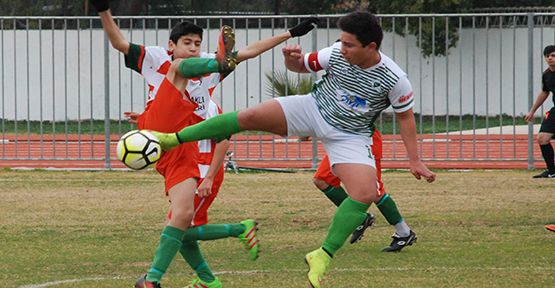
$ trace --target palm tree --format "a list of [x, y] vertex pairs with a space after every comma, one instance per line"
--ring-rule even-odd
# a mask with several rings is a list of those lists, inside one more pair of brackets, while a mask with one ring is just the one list
[[312, 89], [314, 82], [311, 77], [303, 76], [296, 76], [288, 75], [285, 71], [281, 70], [277, 70], [272, 73], [267, 73], [265, 74], [267, 82], [266, 88], [266, 92], [272, 96], [302, 95], [308, 94]]

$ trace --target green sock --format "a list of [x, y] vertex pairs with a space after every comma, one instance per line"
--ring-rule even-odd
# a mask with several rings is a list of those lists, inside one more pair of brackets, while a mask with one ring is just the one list
[[154, 282], [159, 282], [169, 266], [174, 257], [180, 248], [182, 244], [181, 238], [183, 240], [184, 231], [175, 227], [170, 226], [166, 226], [163, 230], [160, 237], [160, 241], [155, 253], [153, 261], [147, 275], [146, 280]]
[[179, 251], [190, 267], [194, 269], [198, 277], [202, 280], [206, 282], [211, 282], [216, 278], [203, 257], [199, 247], [197, 241], [188, 241], [184, 240]]
[[349, 236], [365, 219], [367, 214], [366, 213], [370, 205], [354, 200], [348, 196], [337, 209], [330, 226], [325, 240], [322, 246], [326, 251], [332, 255], [343, 246], [344, 242]]
[[244, 232], [244, 227], [242, 224], [238, 223], [236, 224], [208, 224], [200, 226], [190, 228], [186, 231], [183, 239], [184, 241], [201, 240], [212, 240], [225, 238], [232, 237], [236, 237]]
[[186, 127], [177, 133], [178, 140], [182, 143], [185, 142], [189, 142], [206, 139], [213, 139], [217, 141], [223, 140], [236, 133], [243, 131], [239, 126], [237, 118], [238, 111], [218, 115], [194, 125]]
[[219, 66], [218, 62], [214, 59], [208, 58], [188, 58], [182, 60], [179, 65], [179, 71], [182, 76], [186, 78], [198, 77], [205, 74], [219, 72]]
[[395, 202], [389, 195], [390, 194], [385, 194], [382, 198], [377, 204], [377, 206], [380, 211], [390, 225], [394, 225], [401, 222], [403, 219], [399, 212]]
[[336, 206], [339, 206], [348, 196], [344, 189], [340, 186], [335, 187], [330, 185], [326, 189], [322, 190], [328, 199], [332, 201]]

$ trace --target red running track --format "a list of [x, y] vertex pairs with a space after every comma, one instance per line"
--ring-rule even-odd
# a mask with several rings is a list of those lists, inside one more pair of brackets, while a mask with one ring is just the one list
[[[528, 135], [419, 135], [421, 156], [429, 167], [449, 169], [528, 169]], [[6, 135], [0, 142], [0, 167], [56, 168], [105, 169], [104, 150], [104, 135], [67, 135], [42, 135], [21, 135], [17, 138], [13, 135]], [[312, 168], [312, 141], [299, 141], [295, 138], [287, 140], [283, 138], [269, 135], [236, 135], [233, 139], [231, 148], [234, 152], [233, 160], [240, 166], [262, 168]], [[383, 167], [393, 169], [407, 168], [406, 154], [399, 135], [383, 135]], [[111, 136], [110, 162], [111, 168], [124, 168], [123, 164], [115, 159], [115, 148], [119, 135]], [[534, 142], [534, 168], [546, 168], [538, 148]], [[323, 154], [323, 146], [319, 143], [317, 147], [320, 160]]]

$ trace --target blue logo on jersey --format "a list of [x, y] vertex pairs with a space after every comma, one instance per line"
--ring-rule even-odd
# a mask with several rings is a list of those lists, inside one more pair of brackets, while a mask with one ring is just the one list
[[357, 96], [352, 95], [342, 94], [341, 97], [343, 102], [350, 107], [355, 108], [359, 108], [366, 107], [366, 101], [363, 99]]

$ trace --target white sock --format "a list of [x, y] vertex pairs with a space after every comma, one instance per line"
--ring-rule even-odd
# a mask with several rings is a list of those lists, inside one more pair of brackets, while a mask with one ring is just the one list
[[400, 236], [401, 237], [406, 237], [410, 235], [410, 228], [403, 219], [402, 221], [394, 225], [396, 230], [396, 234]]

